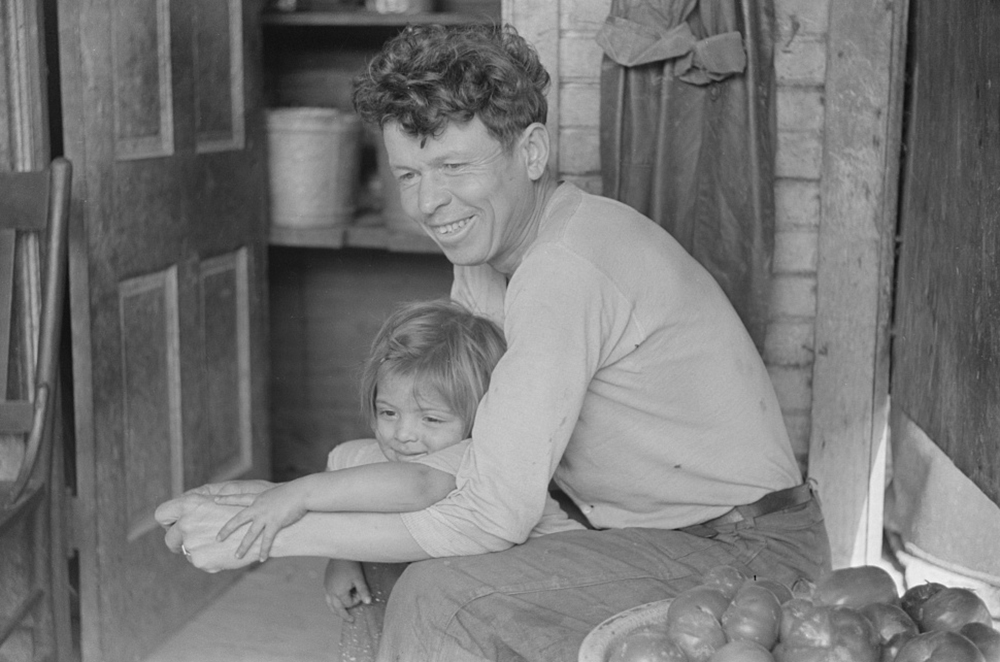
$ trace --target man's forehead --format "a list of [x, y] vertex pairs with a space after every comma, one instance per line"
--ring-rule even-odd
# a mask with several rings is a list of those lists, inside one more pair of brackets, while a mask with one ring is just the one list
[[432, 146], [458, 146], [465, 142], [470, 141], [476, 144], [482, 144], [484, 138], [494, 142], [498, 142], [490, 134], [485, 125], [478, 118], [474, 118], [466, 122], [452, 121], [448, 122], [441, 131], [434, 134], [414, 134], [405, 130], [400, 123], [395, 121], [387, 122], [383, 128], [383, 136], [399, 140], [425, 148]]
[[405, 153], [420, 158], [447, 158], [453, 156], [473, 157], [492, 153], [501, 148], [499, 141], [492, 137], [481, 122], [474, 120], [466, 123], [449, 123], [441, 133], [433, 136], [419, 136], [408, 133], [401, 128], [398, 123], [388, 124], [383, 128], [383, 137], [391, 156], [402, 157]]

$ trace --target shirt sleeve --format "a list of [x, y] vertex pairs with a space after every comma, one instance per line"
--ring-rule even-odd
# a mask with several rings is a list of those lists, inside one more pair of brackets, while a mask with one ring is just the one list
[[343, 442], [334, 447], [327, 456], [327, 471], [331, 471], [388, 461], [382, 453], [375, 439], [362, 439]]
[[529, 534], [529, 538], [533, 538], [554, 533], [573, 530], [582, 530], [586, 528], [579, 522], [570, 518], [555, 499], [549, 496], [546, 501], [542, 517]]
[[471, 442], [456, 475], [456, 491], [426, 510], [403, 514], [403, 520], [414, 539], [432, 556], [467, 555], [501, 550], [524, 541], [542, 517], [548, 495], [548, 485], [575, 428], [588, 388], [600, 362], [608, 309], [600, 299], [609, 288], [591, 264], [562, 248], [542, 246], [523, 262], [512, 279], [506, 295], [503, 325], [509, 348], [492, 373], [490, 389], [479, 406]]
[[465, 440], [453, 445], [426, 455], [413, 461], [452, 475], [456, 475], [464, 455], [471, 442], [471, 438]]

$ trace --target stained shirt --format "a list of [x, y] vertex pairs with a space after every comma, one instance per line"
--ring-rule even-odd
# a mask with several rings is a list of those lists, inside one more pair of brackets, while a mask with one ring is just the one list
[[536, 238], [509, 280], [488, 265], [456, 266], [452, 297], [501, 324], [509, 347], [495, 368], [456, 476], [457, 488], [445, 499], [425, 510], [402, 514], [403, 521], [418, 544], [433, 557], [498, 551], [525, 540], [544, 510], [551, 477], [598, 528], [648, 527], [673, 529], [705, 521], [770, 492], [799, 484], [801, 479], [769, 375], [744, 326], [713, 277], [662, 228], [626, 205], [561, 183], [545, 206]]

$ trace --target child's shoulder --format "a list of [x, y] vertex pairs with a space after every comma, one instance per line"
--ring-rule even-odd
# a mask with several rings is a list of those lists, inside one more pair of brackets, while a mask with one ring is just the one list
[[327, 470], [336, 470], [387, 461], [375, 439], [359, 439], [339, 443], [328, 453]]

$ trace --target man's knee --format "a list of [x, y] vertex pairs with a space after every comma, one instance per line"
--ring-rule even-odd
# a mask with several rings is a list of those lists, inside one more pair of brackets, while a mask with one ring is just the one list
[[411, 563], [397, 581], [391, 592], [388, 604], [386, 628], [394, 626], [398, 620], [422, 620], [425, 626], [432, 626], [432, 622], [448, 618], [460, 603], [460, 594], [467, 586], [468, 578], [463, 579], [450, 559], [430, 559]]
[[451, 559], [433, 559], [411, 563], [395, 583], [387, 604], [378, 660], [391, 660], [422, 659], [421, 653], [428, 656], [440, 646], [440, 639], [454, 614], [460, 609], [469, 592], [469, 578], [457, 570]]

